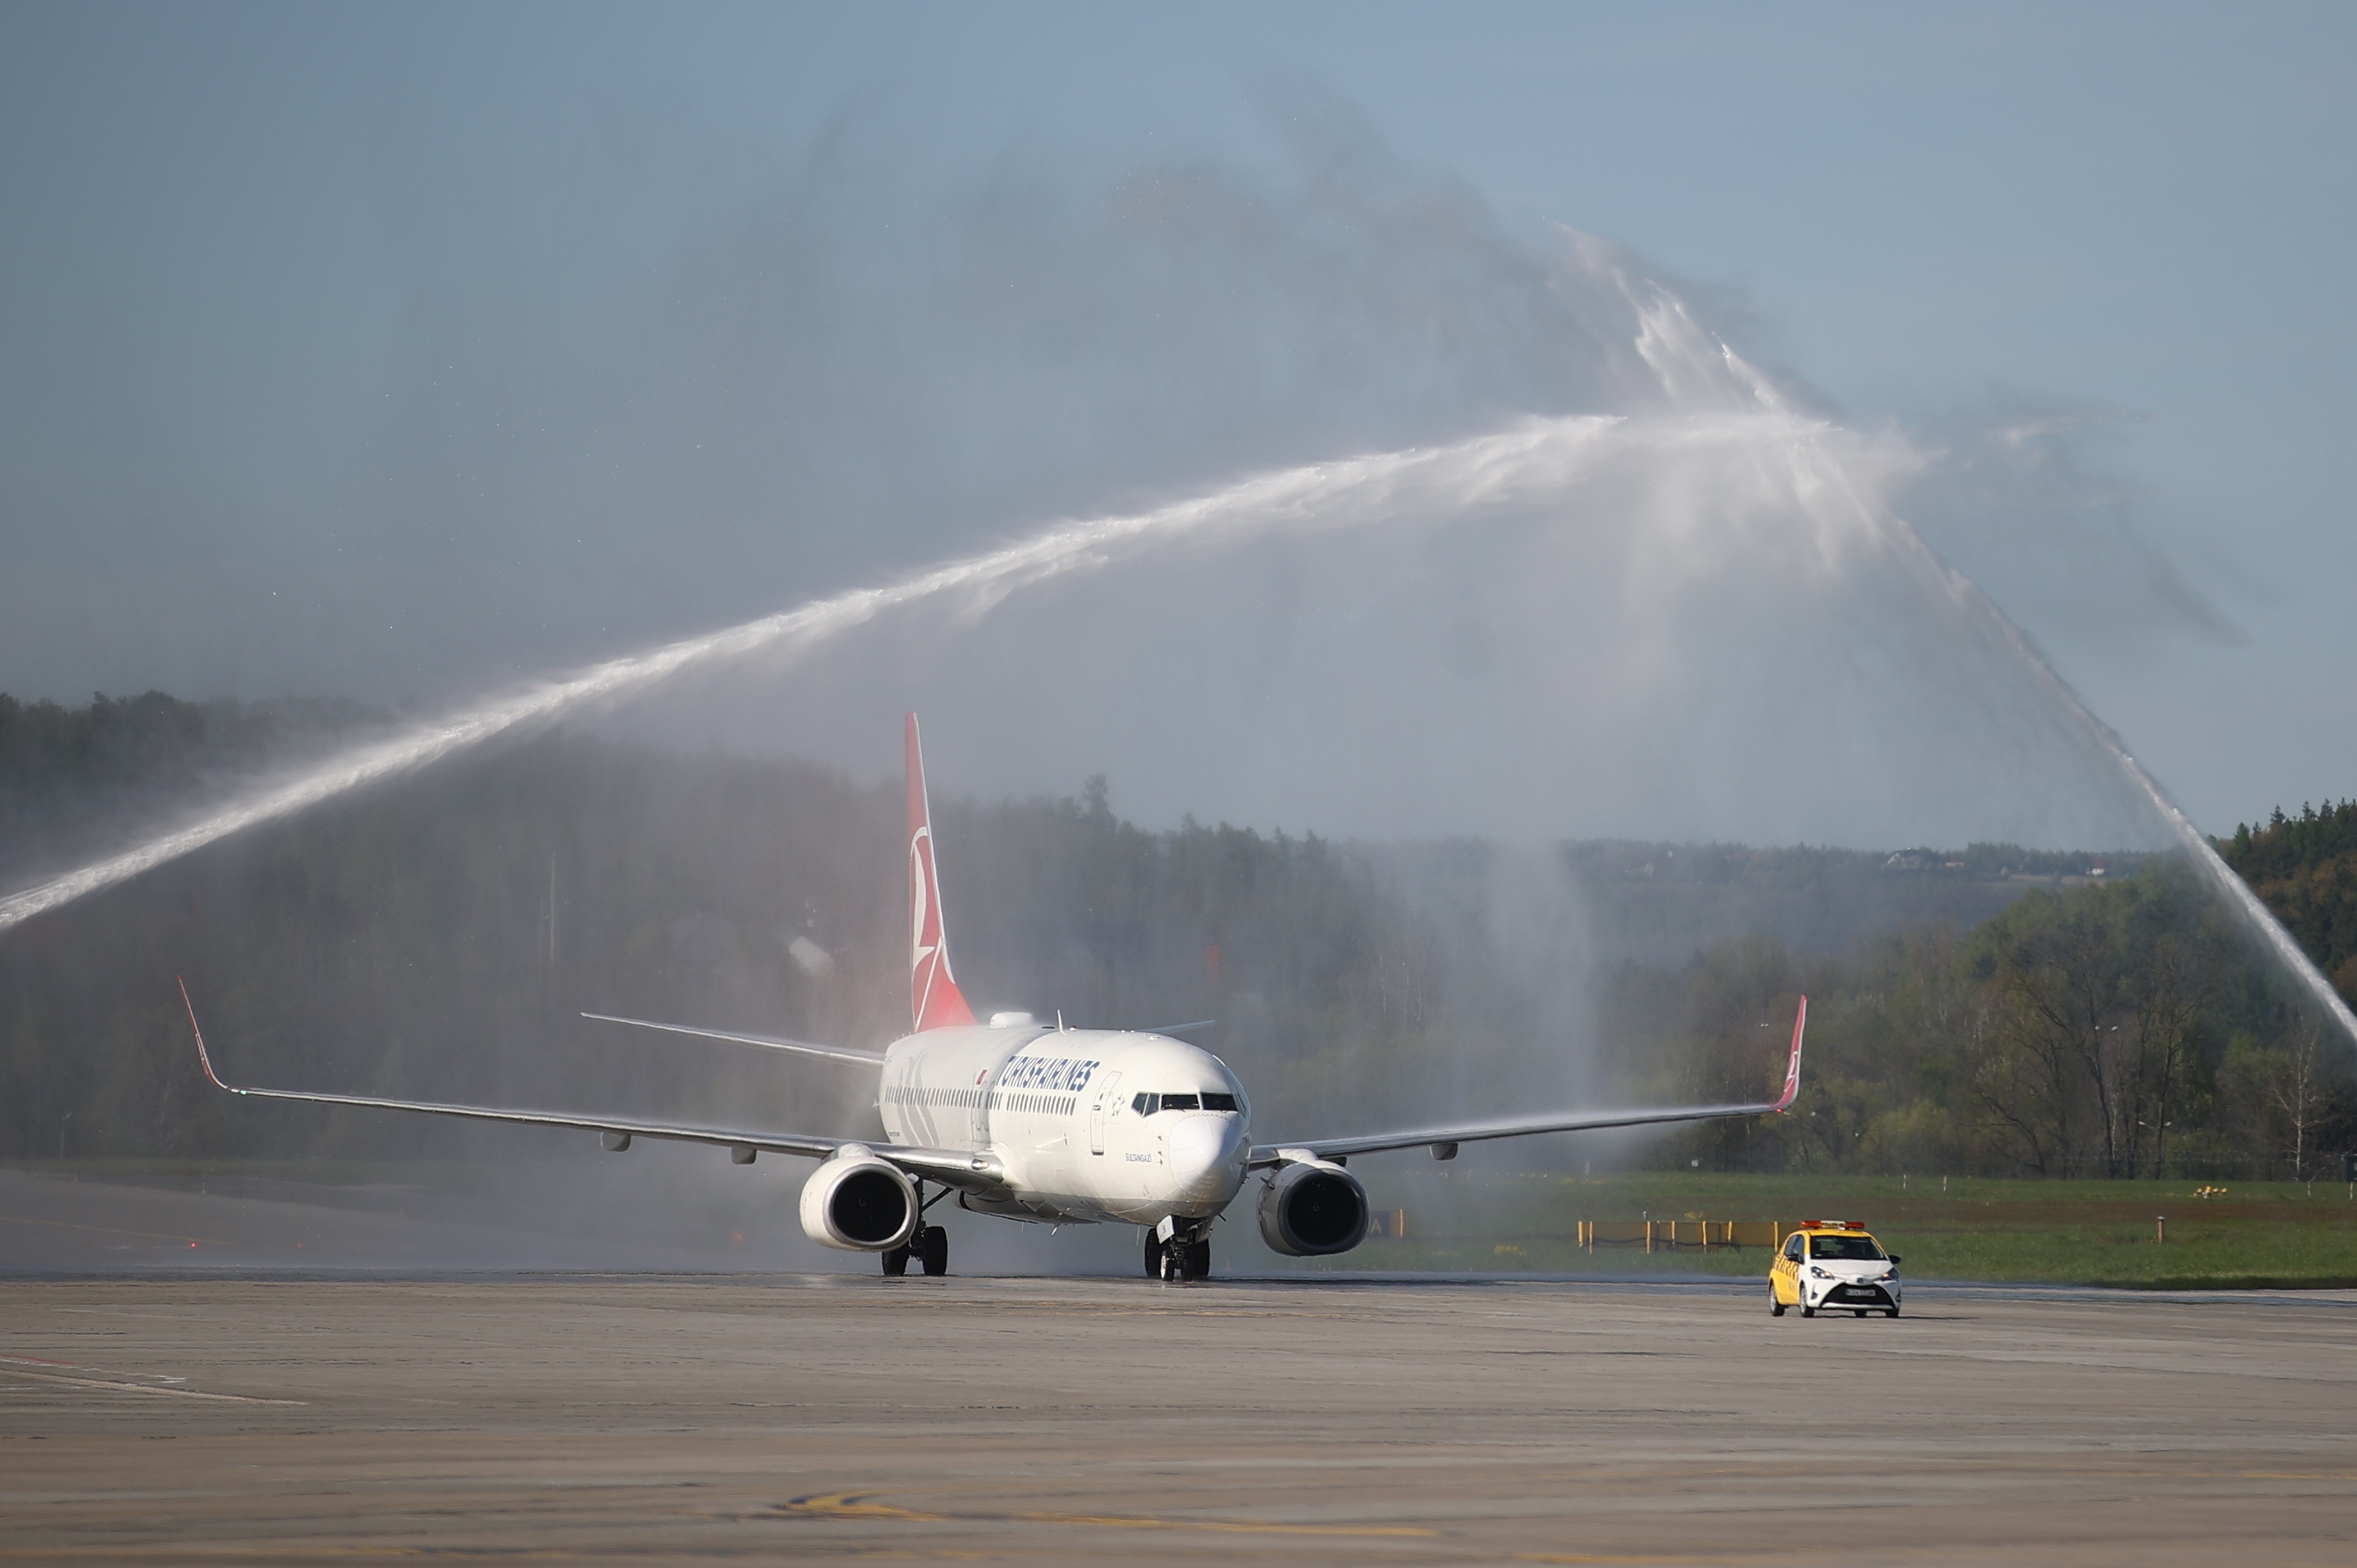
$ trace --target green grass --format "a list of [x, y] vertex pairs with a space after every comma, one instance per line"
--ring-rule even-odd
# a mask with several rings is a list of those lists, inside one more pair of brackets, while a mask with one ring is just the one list
[[[1408, 1208], [1408, 1237], [1373, 1240], [1333, 1266], [1361, 1269], [1622, 1273], [1678, 1272], [1764, 1278], [1770, 1259], [1767, 1249], [1644, 1251], [1641, 1247], [1578, 1248], [1577, 1220], [1857, 1219], [1902, 1259], [1910, 1278], [2083, 1283], [2143, 1288], [2310, 1288], [2357, 1285], [2357, 1205], [2344, 1184], [1952, 1180], [1943, 1193], [1940, 1178], [1769, 1176], [1639, 1172], [1588, 1178], [1461, 1175], [1448, 1182], [1415, 1181], [1415, 1192], [1374, 1192], [1375, 1202]], [[2155, 1243], [2156, 1216], [2167, 1215], [2167, 1242]], [[2204, 1185], [2226, 1189], [2204, 1197]]]
[[[1498, 1273], [1707, 1274], [1763, 1279], [1770, 1259], [1766, 1249], [1645, 1251], [1634, 1246], [1582, 1251], [1575, 1241], [1579, 1219], [1861, 1219], [1918, 1279], [2088, 1283], [2133, 1288], [2357, 1288], [2357, 1205], [2343, 1184], [1996, 1180], [1880, 1177], [1740, 1176], [1695, 1172], [1640, 1172], [1586, 1176], [1523, 1176], [1367, 1161], [1356, 1167], [1377, 1207], [1407, 1208], [1409, 1237], [1372, 1240], [1348, 1255], [1294, 1265], [1314, 1269]], [[331, 1185], [396, 1185], [462, 1193], [534, 1173], [531, 1167], [466, 1160], [333, 1162], [124, 1159], [15, 1162], [17, 1168], [104, 1179], [188, 1181], [256, 1176]], [[1250, 1239], [1250, 1191], [1232, 1207], [1222, 1246], [1229, 1256], [1284, 1267]], [[2156, 1215], [2168, 1216], [2168, 1242], [2154, 1243]], [[562, 1180], [566, 1167], [552, 1165], [541, 1176]]]

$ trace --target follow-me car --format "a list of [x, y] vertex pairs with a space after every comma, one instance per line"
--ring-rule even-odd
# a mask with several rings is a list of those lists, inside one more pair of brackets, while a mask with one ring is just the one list
[[878, 1252], [888, 1273], [904, 1273], [912, 1256], [934, 1275], [947, 1271], [947, 1231], [924, 1217], [946, 1195], [974, 1213], [1042, 1224], [1119, 1222], [1141, 1228], [1147, 1274], [1168, 1280], [1200, 1279], [1211, 1269], [1211, 1228], [1255, 1175], [1258, 1229], [1271, 1249], [1292, 1257], [1339, 1254], [1368, 1235], [1369, 1199], [1347, 1165], [1351, 1155], [1422, 1147], [1447, 1161], [1468, 1141], [1784, 1112], [1797, 1096], [1806, 1000], [1799, 1001], [1781, 1097], [1759, 1103], [1543, 1114], [1367, 1134], [1254, 1144], [1245, 1088], [1218, 1057], [1177, 1036], [1193, 1025], [1156, 1032], [1069, 1029], [1013, 1011], [979, 1021], [955, 982], [949, 961], [918, 727], [912, 714], [905, 725], [910, 901], [912, 1031], [879, 1053], [757, 1035], [586, 1014], [585, 1017], [831, 1059], [877, 1072], [880, 1140], [697, 1125], [639, 1117], [494, 1108], [226, 1085], [215, 1073], [199, 1030], [196, 1043], [207, 1078], [232, 1093], [595, 1131], [617, 1153], [641, 1137], [724, 1145], [740, 1165], [767, 1150], [821, 1161], [801, 1193], [800, 1218], [808, 1236], [831, 1247]]
[[1806, 1220], [1784, 1243], [1770, 1271], [1770, 1313], [1781, 1317], [1790, 1306], [1798, 1305], [1803, 1316], [1813, 1317], [1821, 1310], [1850, 1309], [1860, 1318], [1876, 1310], [1894, 1318], [1900, 1315], [1900, 1257], [1887, 1253], [1860, 1221]]

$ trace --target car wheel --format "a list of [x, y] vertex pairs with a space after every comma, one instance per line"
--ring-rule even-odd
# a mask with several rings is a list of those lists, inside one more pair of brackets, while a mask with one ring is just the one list
[[1900, 1307], [1894, 1306], [1885, 1309], [1884, 1314], [1886, 1317], [1895, 1319], [1900, 1316]]
[[1771, 1316], [1781, 1318], [1785, 1313], [1786, 1307], [1781, 1302], [1771, 1283], [1769, 1293], [1770, 1304]]
[[1861, 1320], [1868, 1315], [1866, 1309], [1856, 1309], [1854, 1313], [1854, 1316]]
[[1802, 1316], [1805, 1318], [1813, 1318], [1817, 1314], [1817, 1309], [1813, 1305], [1809, 1305], [1804, 1296], [1800, 1303]]

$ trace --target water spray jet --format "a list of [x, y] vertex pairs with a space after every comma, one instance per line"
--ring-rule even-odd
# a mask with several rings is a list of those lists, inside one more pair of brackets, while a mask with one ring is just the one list
[[1895, 552], [1927, 590], [1960, 607], [2106, 756], [2203, 874], [2313, 999], [2357, 1043], [2357, 1015], [2112, 731], [2096, 717], [2004, 611], [1862, 489], [1848, 465], [1809, 451], [1847, 432], [1795, 415], [1762, 394], [1739, 412], [1633, 419], [1592, 414], [1524, 421], [1508, 429], [1447, 446], [1370, 454], [1251, 477], [1223, 489], [1139, 513], [1060, 523], [1007, 546], [945, 563], [888, 585], [846, 591], [778, 614], [511, 689], [258, 788], [242, 800], [126, 851], [0, 898], [0, 931], [232, 835], [588, 706], [632, 696], [689, 669], [769, 650], [791, 652], [818, 646], [898, 608], [963, 598], [980, 615], [1022, 586], [1110, 565], [1167, 542], [1221, 534], [1346, 528], [1390, 517], [1419, 502], [1448, 521], [1484, 506], [1574, 485], [1611, 455], [1642, 448], [1673, 456], [1733, 441], [1775, 455], [1794, 494], [1819, 493], [1831, 504], [1812, 506], [1819, 567], [1832, 565], [1851, 544]]
[[1907, 533], [1925, 569], [1935, 575], [1946, 590], [1981, 617], [2026, 665], [2050, 698], [2081, 724], [2118, 767], [2172, 835], [2185, 848], [2199, 871], [2353, 1044], [2357, 1044], [2357, 1014], [2239, 875], [2227, 865], [2207, 835], [2201, 832], [2112, 729], [2096, 716], [2024, 633], [1975, 583], [1942, 561], [1909, 530]]
[[805, 648], [838, 636], [892, 609], [964, 594], [990, 603], [1027, 583], [1089, 569], [1157, 542], [1218, 530], [1346, 521], [1331, 514], [1355, 504], [1361, 517], [1385, 513], [1406, 496], [1445, 486], [1461, 509], [1530, 479], [1555, 478], [1621, 422], [1609, 416], [1537, 420], [1450, 446], [1367, 455], [1254, 476], [1220, 490], [1141, 513], [1063, 523], [1000, 549], [952, 561], [888, 585], [846, 591], [771, 616], [515, 688], [376, 742], [348, 749], [298, 774], [265, 785], [244, 800], [124, 851], [0, 898], [0, 930], [123, 882], [237, 833], [596, 703], [632, 695], [694, 666], [772, 649]]

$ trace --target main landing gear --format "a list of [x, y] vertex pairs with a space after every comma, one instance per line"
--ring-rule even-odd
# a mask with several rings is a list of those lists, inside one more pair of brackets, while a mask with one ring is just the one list
[[904, 1276], [913, 1257], [919, 1262], [924, 1274], [936, 1276], [946, 1274], [948, 1260], [948, 1234], [944, 1227], [928, 1224], [918, 1229], [908, 1244], [887, 1251], [881, 1254], [883, 1271], [887, 1275]]
[[938, 1276], [947, 1273], [948, 1255], [948, 1234], [944, 1227], [920, 1223], [923, 1214], [951, 1190], [946, 1187], [931, 1200], [924, 1199], [922, 1183], [916, 1185], [920, 1221], [907, 1244], [885, 1251], [880, 1256], [884, 1273], [888, 1276], [905, 1276], [912, 1256], [920, 1262], [924, 1275]]
[[1168, 1283], [1189, 1283], [1207, 1277], [1211, 1268], [1211, 1245], [1208, 1234], [1193, 1240], [1179, 1235], [1166, 1241], [1153, 1230], [1146, 1232], [1144, 1247], [1144, 1265], [1146, 1277]]

